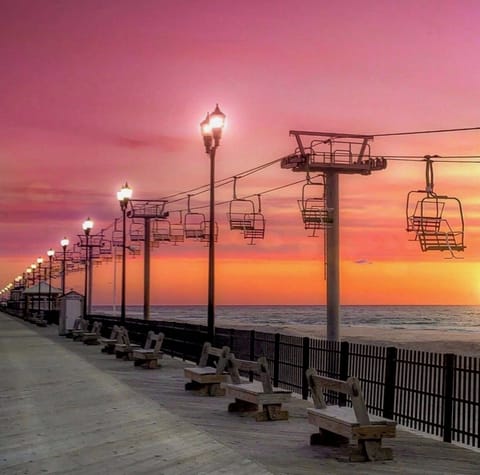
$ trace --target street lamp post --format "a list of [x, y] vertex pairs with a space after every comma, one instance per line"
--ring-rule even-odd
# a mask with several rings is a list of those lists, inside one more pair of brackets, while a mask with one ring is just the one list
[[68, 238], [64, 237], [60, 242], [61, 245], [63, 250], [62, 271], [62, 278], [61, 282], [62, 290], [62, 295], [66, 294], [65, 293], [66, 275], [66, 251], [69, 244], [69, 242]]
[[132, 196], [132, 190], [133, 189], [129, 188], [127, 181], [120, 191], [117, 192], [117, 198], [119, 201], [122, 212], [122, 270], [121, 293], [121, 310], [120, 321], [123, 325], [125, 323], [126, 313], [126, 212], [128, 203]]
[[[26, 277], [27, 287], [31, 286], [29, 282], [30, 278], [30, 274], [31, 274], [32, 286], [34, 285], [34, 279], [35, 279], [34, 275], [33, 264], [29, 267], [26, 270]], [[27, 299], [24, 311], [24, 315], [27, 316], [28, 312], [28, 311], [33, 312], [33, 306], [32, 304], [33, 300], [27, 293]], [[31, 299], [30, 301], [28, 300]]]
[[207, 334], [208, 339], [213, 345], [215, 336], [215, 193], [214, 189], [215, 177], [215, 158], [216, 150], [219, 145], [225, 123], [225, 115], [220, 110], [217, 103], [215, 110], [211, 113], [207, 113], [206, 117], [200, 124], [202, 134], [206, 153], [210, 156], [210, 186], [209, 221], [209, 235], [208, 246], [209, 250], [208, 271], [208, 294], [207, 321], [208, 325]]
[[49, 259], [49, 284], [48, 301], [48, 305], [49, 317], [50, 319], [51, 305], [51, 291], [52, 271], [52, 261], [55, 254], [55, 251], [51, 248], [47, 251], [47, 255]]
[[89, 238], [90, 232], [93, 227], [93, 221], [88, 217], [87, 220], [83, 222], [82, 227], [86, 238], [85, 249], [85, 267], [84, 292], [83, 311], [83, 315], [85, 319], [87, 315], [88, 285], [89, 268], [91, 264], [90, 262], [89, 242]]
[[37, 261], [38, 267], [38, 278], [39, 276], [38, 283], [38, 302], [37, 306], [38, 314], [38, 318], [40, 318], [40, 313], [41, 309], [40, 305], [41, 301], [41, 266], [43, 262], [43, 258], [38, 256]]

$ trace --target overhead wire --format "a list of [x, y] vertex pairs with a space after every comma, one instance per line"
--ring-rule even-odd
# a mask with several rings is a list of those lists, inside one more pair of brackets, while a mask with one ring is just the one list
[[480, 127], [475, 127], [454, 128], [448, 129], [437, 129], [418, 131], [399, 132], [391, 133], [385, 133], [369, 134], [370, 136], [377, 137], [401, 136], [408, 135], [430, 134], [435, 133], [443, 133], [454, 132], [469, 131], [480, 130]]

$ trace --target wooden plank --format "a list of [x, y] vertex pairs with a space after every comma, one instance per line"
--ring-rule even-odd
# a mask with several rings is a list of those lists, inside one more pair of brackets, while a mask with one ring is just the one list
[[352, 427], [352, 439], [380, 439], [383, 437], [387, 437], [392, 438], [396, 436], [396, 424], [390, 424], [388, 423], [384, 424], [378, 423], [380, 424], [361, 425], [363, 426]]
[[341, 419], [329, 418], [325, 418], [318, 415], [307, 410], [307, 414], [308, 422], [314, 425], [318, 428], [322, 430], [326, 430], [336, 434], [338, 434], [349, 439], [351, 439], [353, 435], [352, 429], [352, 425], [346, 421], [342, 421]]
[[246, 401], [251, 403], [260, 405], [265, 404], [276, 404], [284, 402], [288, 402], [291, 398], [291, 392], [282, 389], [276, 388], [273, 389], [274, 393], [264, 393], [261, 383], [257, 382], [252, 383], [236, 385], [238, 384], [225, 384], [221, 386], [226, 389], [227, 396]]
[[217, 374], [214, 372], [199, 372], [193, 370], [208, 369], [206, 368], [184, 368], [184, 375], [186, 378], [203, 385], [206, 384], [217, 384], [224, 383], [229, 381], [229, 374]]

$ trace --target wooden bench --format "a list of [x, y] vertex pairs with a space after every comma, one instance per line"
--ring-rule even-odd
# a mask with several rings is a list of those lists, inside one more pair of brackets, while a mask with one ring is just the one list
[[[391, 449], [382, 447], [382, 437], [395, 437], [396, 431], [396, 422], [388, 419], [368, 414], [358, 378], [351, 377], [344, 381], [318, 375], [314, 369], [310, 368], [306, 373], [315, 408], [307, 409], [308, 421], [319, 428], [319, 432], [312, 435], [310, 440], [312, 445], [321, 444], [334, 444], [349, 443], [351, 439], [357, 440], [357, 446], [352, 448], [349, 458], [353, 462], [371, 460], [369, 461], [389, 460], [393, 458]], [[335, 405], [327, 405], [323, 393], [325, 391], [333, 391], [345, 394], [351, 398], [352, 407], [347, 407]]]
[[145, 368], [152, 369], [158, 367], [158, 359], [162, 358], [163, 354], [161, 350], [164, 338], [164, 334], [162, 333], [155, 334], [153, 331], [148, 331], [146, 342], [144, 348], [136, 349], [133, 350], [133, 356], [134, 366], [141, 366]]
[[88, 331], [88, 324], [89, 324], [88, 320], [81, 318], [79, 318], [74, 321], [74, 326], [72, 330], [67, 334], [67, 337], [73, 338], [74, 342], [78, 340], [82, 337], [84, 333]]
[[116, 358], [120, 359], [129, 360], [131, 361], [133, 358], [133, 350], [141, 348], [141, 345], [131, 343], [129, 338], [128, 331], [125, 327], [120, 334], [117, 342], [114, 347], [114, 351]]
[[[225, 389], [221, 387], [221, 383], [227, 383], [230, 379], [229, 373], [225, 371], [227, 364], [227, 357], [231, 349], [227, 346], [220, 348], [213, 347], [210, 342], [205, 342], [203, 346], [201, 355], [197, 367], [184, 368], [184, 377], [192, 381], [185, 383], [185, 390], [190, 390], [197, 391], [199, 394], [209, 396], [221, 396], [225, 395]], [[209, 357], [217, 358], [215, 366], [209, 366]]]
[[47, 326], [47, 322], [41, 314], [40, 313], [37, 315], [31, 314], [29, 318], [28, 317], [28, 321], [40, 327], [45, 327]]
[[[288, 420], [288, 411], [282, 409], [282, 403], [290, 401], [291, 397], [291, 391], [273, 387], [271, 381], [270, 373], [268, 367], [268, 363], [265, 357], [261, 357], [256, 361], [243, 360], [235, 358], [234, 354], [230, 353], [227, 358], [228, 362], [227, 366], [232, 382], [221, 384], [226, 391], [226, 395], [234, 398], [235, 402], [228, 405], [228, 412], [254, 412], [257, 421], [265, 421]], [[259, 377], [260, 381], [249, 382], [248, 380], [241, 378], [240, 371], [249, 372], [253, 373]]]
[[82, 335], [81, 340], [82, 340], [84, 344], [91, 345], [96, 345], [100, 344], [99, 339], [101, 335], [102, 322], [95, 321], [92, 326], [92, 328], [90, 332], [84, 332]]
[[108, 338], [99, 338], [99, 343], [105, 346], [101, 350], [102, 353], [113, 354], [116, 343], [120, 343], [120, 333], [124, 331], [124, 326], [113, 325], [111, 333]]

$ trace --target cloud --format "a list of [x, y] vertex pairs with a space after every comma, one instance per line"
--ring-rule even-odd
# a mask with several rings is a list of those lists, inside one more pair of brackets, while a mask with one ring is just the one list
[[366, 265], [373, 264], [372, 262], [366, 259], [357, 259], [359, 260], [355, 260], [354, 263], [360, 265]]

